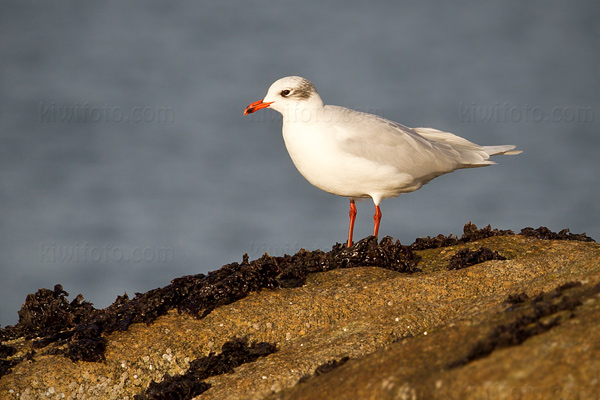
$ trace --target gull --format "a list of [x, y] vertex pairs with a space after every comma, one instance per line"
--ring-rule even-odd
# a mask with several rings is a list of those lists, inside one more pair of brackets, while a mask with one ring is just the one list
[[250, 104], [244, 111], [244, 116], [267, 107], [279, 112], [283, 117], [282, 133], [287, 150], [298, 171], [313, 185], [327, 192], [349, 198], [350, 204], [347, 246], [353, 246], [353, 233], [357, 210], [354, 199], [371, 198], [375, 206], [373, 235], [377, 238], [382, 215], [379, 205], [382, 200], [417, 190], [436, 177], [464, 168], [483, 167], [496, 163], [488, 159], [495, 155], [513, 155], [521, 153], [514, 145], [480, 146], [454, 134], [431, 128], [411, 128], [378, 116], [338, 106], [324, 104], [314, 85], [307, 79], [297, 76], [288, 76], [274, 82], [263, 99]]

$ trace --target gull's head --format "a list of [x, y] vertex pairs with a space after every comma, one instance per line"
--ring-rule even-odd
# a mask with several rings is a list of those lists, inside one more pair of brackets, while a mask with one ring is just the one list
[[281, 113], [285, 117], [290, 111], [308, 109], [313, 109], [317, 110], [323, 107], [323, 103], [313, 84], [306, 79], [298, 76], [288, 76], [280, 79], [274, 82], [270, 87], [264, 99], [260, 100], [249, 105], [244, 111], [244, 115], [252, 113], [260, 109], [268, 107], [273, 109]]

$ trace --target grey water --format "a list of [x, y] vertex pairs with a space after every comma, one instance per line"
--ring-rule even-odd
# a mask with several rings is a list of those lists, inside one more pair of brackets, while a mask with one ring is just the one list
[[[282, 142], [280, 116], [270, 109], [243, 117], [244, 106], [263, 97], [272, 81], [287, 75], [300, 75], [312, 80], [325, 102], [375, 113], [409, 126], [428, 126], [452, 132], [482, 145], [515, 144], [524, 154], [497, 158], [498, 166], [460, 171], [436, 179], [419, 191], [382, 202], [383, 217], [380, 235], [389, 235], [408, 245], [418, 236], [454, 233], [460, 235], [466, 222], [512, 230], [543, 225], [555, 230], [567, 228], [599, 239], [600, 51], [600, 3], [595, 1], [413, 2], [246, 2], [129, 2], [23, 1], [7, 0], [0, 3], [0, 325], [17, 323], [17, 313], [27, 294], [60, 283], [73, 299], [79, 292], [97, 307], [106, 307], [119, 295], [145, 291], [168, 284], [175, 277], [212, 271], [249, 253], [250, 258], [296, 252], [299, 248], [329, 250], [334, 243], [346, 240], [349, 201], [314, 189], [294, 168]], [[373, 206], [370, 200], [358, 204], [356, 239], [371, 234]]]

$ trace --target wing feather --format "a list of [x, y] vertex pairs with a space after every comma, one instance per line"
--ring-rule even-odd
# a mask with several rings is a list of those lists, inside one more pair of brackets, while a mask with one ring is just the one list
[[416, 179], [430, 180], [437, 176], [459, 168], [488, 165], [493, 162], [487, 161], [489, 156], [482, 147], [450, 133], [444, 132], [429, 128], [417, 128], [413, 129], [381, 117], [335, 106], [326, 106], [333, 115], [344, 115], [344, 118], [336, 121], [336, 127], [341, 150], [358, 157], [382, 164], [394, 166], [397, 170], [411, 175]]

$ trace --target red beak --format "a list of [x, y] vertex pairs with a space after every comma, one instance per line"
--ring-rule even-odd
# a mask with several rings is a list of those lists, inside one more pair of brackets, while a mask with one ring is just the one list
[[244, 115], [247, 115], [253, 113], [258, 110], [263, 108], [270, 107], [268, 106], [274, 102], [263, 102], [263, 100], [260, 100], [255, 102], [248, 105], [244, 111]]

